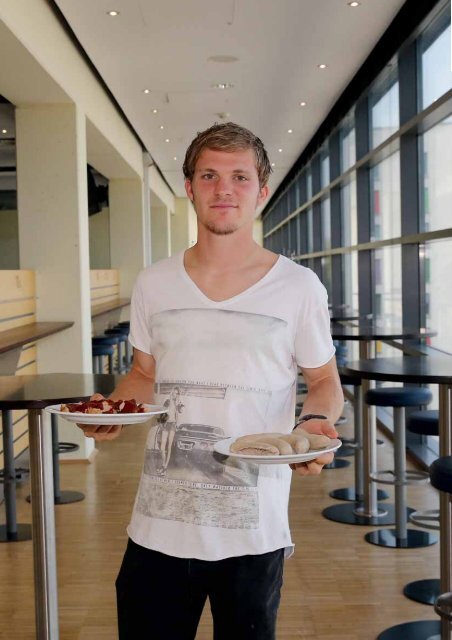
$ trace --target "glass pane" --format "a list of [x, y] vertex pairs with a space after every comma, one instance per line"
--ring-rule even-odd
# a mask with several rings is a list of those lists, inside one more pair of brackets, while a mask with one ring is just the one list
[[390, 325], [402, 325], [401, 264], [401, 246], [388, 246], [374, 251], [374, 263], [373, 267], [374, 281], [374, 298], [373, 303], [374, 315], [382, 319]]
[[306, 214], [307, 216], [307, 252], [312, 254], [313, 250], [313, 211], [312, 207], [309, 207]]
[[447, 27], [439, 34], [433, 42], [426, 35], [422, 39], [422, 108], [424, 109], [435, 101], [452, 88], [451, 51], [451, 35], [450, 18]]
[[436, 331], [437, 335], [429, 339], [432, 346], [452, 354], [452, 300], [450, 282], [450, 275], [452, 271], [452, 238], [430, 242], [425, 245], [424, 277], [425, 281], [425, 307], [426, 326]]
[[327, 198], [321, 201], [321, 218], [322, 240], [322, 249], [331, 249], [331, 215], [330, 198]]
[[330, 180], [329, 155], [324, 151], [321, 155], [321, 188], [325, 187], [329, 184]]
[[355, 129], [354, 127], [346, 133], [341, 139], [341, 168], [343, 172], [356, 163], [356, 140]]
[[372, 125], [371, 132], [371, 140], [373, 148], [377, 146], [383, 142], [399, 128], [399, 85], [397, 80], [382, 94], [378, 92], [371, 94], [371, 121]]
[[452, 227], [452, 117], [449, 117], [425, 133], [421, 138], [423, 179], [422, 184], [423, 193], [421, 211], [421, 230], [426, 231], [432, 231]]
[[331, 256], [321, 258], [322, 270], [322, 281], [327, 290], [329, 300], [333, 299], [332, 298], [332, 261]]
[[358, 295], [359, 291], [358, 284], [358, 251], [354, 251], [350, 253], [344, 254], [342, 263], [343, 269], [344, 302], [348, 311], [357, 311], [359, 308], [359, 302]]
[[312, 198], [313, 193], [312, 190], [312, 172], [310, 168], [309, 167], [307, 174], [307, 193], [308, 201], [311, 197]]
[[19, 229], [17, 203], [16, 160], [15, 117], [15, 109], [13, 105], [1, 102], [0, 107], [0, 121], [4, 130], [0, 133], [1, 151], [0, 164], [2, 168], [0, 175], [0, 269], [7, 270], [15, 270], [20, 268], [19, 249]]
[[357, 220], [357, 202], [356, 179], [356, 173], [353, 171], [350, 181], [342, 187], [341, 193], [342, 199], [342, 246], [346, 247], [355, 245], [358, 243]]
[[389, 239], [401, 236], [401, 208], [400, 185], [400, 156], [398, 151], [371, 169], [372, 208], [372, 217], [371, 240]]

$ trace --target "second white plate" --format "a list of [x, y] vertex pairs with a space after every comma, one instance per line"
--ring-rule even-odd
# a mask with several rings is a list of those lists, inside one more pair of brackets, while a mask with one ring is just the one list
[[167, 409], [160, 405], [152, 405], [144, 404], [146, 411], [142, 413], [92, 414], [77, 412], [65, 412], [61, 411], [61, 404], [47, 406], [45, 409], [48, 412], [60, 416], [66, 420], [79, 424], [114, 425], [125, 425], [142, 423], [148, 421], [152, 416], [166, 413]]
[[334, 452], [341, 447], [342, 443], [339, 439], [331, 439], [331, 443], [329, 447], [319, 450], [311, 450], [306, 453], [300, 454], [261, 456], [244, 455], [239, 453], [230, 452], [230, 445], [238, 438], [228, 438], [214, 443], [214, 450], [220, 454], [260, 464], [285, 464], [306, 462], [314, 459], [326, 453]]

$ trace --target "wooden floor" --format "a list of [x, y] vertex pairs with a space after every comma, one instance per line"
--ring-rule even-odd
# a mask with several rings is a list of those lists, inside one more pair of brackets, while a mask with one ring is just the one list
[[[353, 467], [346, 469], [324, 471], [320, 478], [294, 478], [290, 507], [290, 516], [296, 552], [286, 563], [284, 585], [278, 625], [277, 640], [372, 640], [386, 627], [406, 621], [436, 618], [432, 608], [407, 600], [401, 593], [404, 584], [411, 580], [439, 576], [439, 545], [417, 550], [390, 550], [366, 544], [362, 537], [369, 528], [337, 524], [321, 518], [321, 510], [334, 502], [328, 495], [330, 489], [353, 485]], [[60, 625], [60, 640], [112, 640], [117, 639], [114, 582], [126, 543], [125, 529], [130, 514], [141, 469], [146, 427], [134, 426], [127, 429], [119, 440], [99, 446], [100, 452], [93, 464], [61, 464], [62, 488], [83, 491], [86, 495], [84, 502], [56, 507]], [[0, 639], [30, 640], [34, 637], [34, 613], [31, 542], [0, 545]], [[437, 494], [430, 486], [408, 487], [409, 505], [418, 508], [433, 508], [438, 504]], [[18, 515], [21, 522], [31, 522], [31, 508], [25, 500], [29, 488], [24, 484], [18, 491]], [[212, 636], [209, 611], [205, 609], [196, 640], [210, 640]], [[379, 447], [379, 462], [384, 469], [391, 465], [392, 446]], [[340, 429], [343, 435], [351, 435], [351, 423]], [[4, 513], [1, 507], [0, 516], [4, 523]]]

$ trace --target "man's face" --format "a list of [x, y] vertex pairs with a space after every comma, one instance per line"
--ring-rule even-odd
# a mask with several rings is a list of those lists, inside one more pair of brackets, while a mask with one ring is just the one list
[[239, 150], [232, 152], [227, 152], [209, 149], [203, 149], [197, 161], [192, 181], [186, 180], [185, 184], [187, 195], [193, 202], [197, 214], [198, 224], [202, 225], [215, 235], [225, 235], [233, 233], [248, 224], [251, 228], [257, 207], [264, 202], [268, 194], [268, 186], [260, 187], [257, 172], [255, 154], [252, 149]]

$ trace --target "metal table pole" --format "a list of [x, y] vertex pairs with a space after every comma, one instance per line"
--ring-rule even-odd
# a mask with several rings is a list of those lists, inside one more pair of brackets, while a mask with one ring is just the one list
[[30, 409], [29, 414], [29, 434], [32, 510], [33, 550], [34, 572], [36, 635], [37, 640], [59, 640], [58, 617], [56, 554], [54, 510], [52, 447], [51, 429], [49, 424], [43, 425], [44, 420], [49, 423], [49, 416], [45, 413], [45, 419], [40, 409]]
[[[448, 593], [452, 591], [452, 567], [450, 566], [452, 555], [452, 504], [450, 495], [445, 492], [440, 492], [440, 589], [441, 593]], [[440, 456], [452, 456], [452, 386], [446, 385], [439, 385], [439, 444]], [[451, 622], [443, 617], [441, 619], [441, 640], [450, 640], [452, 628]]]
[[[362, 455], [364, 484], [363, 489], [363, 504], [356, 508], [355, 513], [360, 516], [366, 518], [376, 518], [387, 515], [388, 511], [379, 507], [377, 497], [377, 488], [376, 484], [370, 480], [370, 475], [375, 471], [377, 466], [376, 423], [376, 407], [366, 405], [364, 398], [368, 390], [375, 387], [375, 381], [363, 378], [360, 386], [362, 415], [362, 443], [363, 451]], [[369, 340], [364, 340], [359, 343], [360, 348], [359, 359], [368, 359], [375, 356], [374, 342]]]

